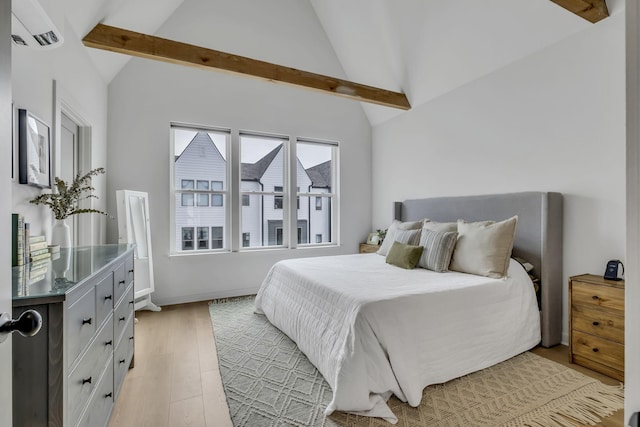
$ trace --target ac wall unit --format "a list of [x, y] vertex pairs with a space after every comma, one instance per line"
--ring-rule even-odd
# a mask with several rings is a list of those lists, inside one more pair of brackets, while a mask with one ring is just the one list
[[15, 45], [49, 49], [60, 46], [63, 42], [63, 38], [62, 34], [55, 26], [43, 8], [37, 0], [12, 0], [12, 39]]

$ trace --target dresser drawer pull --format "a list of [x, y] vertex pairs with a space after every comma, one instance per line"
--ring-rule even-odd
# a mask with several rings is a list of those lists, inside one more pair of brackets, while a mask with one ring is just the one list
[[129, 301], [129, 304], [134, 304], [135, 302], [136, 301], [133, 300]]
[[593, 326], [598, 326], [599, 324], [599, 322], [597, 321], [595, 321], [593, 322], [592, 323]]
[[132, 340], [135, 338], [132, 336], [128, 338], [130, 339], [128, 340]]
[[108, 295], [104, 297], [105, 302], [107, 300], [112, 300], [112, 295]]
[[108, 346], [113, 345], [113, 341], [112, 340], [108, 340], [110, 341], [105, 342], [105, 346]]
[[110, 392], [104, 395], [106, 396], [103, 397], [107, 398], [111, 398], [113, 396], [112, 392]]
[[593, 348], [592, 350], [593, 352], [597, 352], [600, 350], [597, 348]]
[[134, 269], [131, 269], [127, 271], [130, 273], [134, 273]]
[[598, 300], [599, 298], [599, 296], [595, 295], [593, 296], [592, 297], [593, 300]]
[[87, 318], [89, 319], [83, 319], [82, 321], [82, 325], [88, 324], [91, 325], [92, 323], [92, 318]]
[[125, 284], [125, 280], [120, 280], [119, 283], [119, 285], [121, 285]]
[[121, 364], [125, 363], [125, 359], [120, 359], [122, 360], [119, 360], [120, 365]]
[[124, 321], [126, 319], [125, 316], [123, 316], [118, 319], [120, 321]]
[[88, 378], [82, 380], [82, 381], [83, 386], [86, 382], [87, 383], [91, 384], [92, 382], [92, 377], [88, 377]]

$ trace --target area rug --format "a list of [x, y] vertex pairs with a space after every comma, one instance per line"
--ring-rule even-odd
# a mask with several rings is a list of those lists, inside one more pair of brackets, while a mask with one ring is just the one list
[[[595, 424], [602, 418], [623, 407], [623, 387], [609, 386], [569, 368], [531, 353], [527, 352], [489, 368], [445, 383], [426, 387], [420, 407], [414, 408], [393, 397], [387, 402], [399, 419], [398, 426], [406, 427], [473, 426], [497, 426], [570, 427]], [[328, 417], [324, 415], [324, 410], [331, 399], [332, 391], [322, 376], [288, 337], [268, 322], [265, 316], [253, 313], [254, 298], [212, 302], [210, 309], [222, 380], [233, 424], [237, 427], [275, 427], [285, 426], [308, 427], [312, 426], [387, 427], [392, 425], [382, 419], [358, 416], [337, 412]]]

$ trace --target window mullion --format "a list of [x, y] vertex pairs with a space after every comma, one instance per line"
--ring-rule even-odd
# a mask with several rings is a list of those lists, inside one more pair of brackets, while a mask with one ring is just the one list
[[287, 183], [286, 192], [288, 195], [288, 223], [289, 247], [294, 250], [298, 245], [298, 235], [297, 226], [298, 220], [297, 197], [297, 149], [295, 139], [290, 138], [287, 147], [286, 168], [285, 175], [287, 178]]
[[230, 239], [230, 248], [232, 252], [238, 252], [240, 247], [240, 241], [241, 237], [240, 232], [242, 211], [240, 191], [241, 193], [240, 170], [240, 134], [238, 130], [231, 131], [231, 142], [229, 161], [231, 165], [230, 172], [231, 176], [228, 181], [230, 184], [227, 190], [230, 197], [230, 203], [227, 204], [227, 214], [231, 224], [231, 228], [226, 237]]

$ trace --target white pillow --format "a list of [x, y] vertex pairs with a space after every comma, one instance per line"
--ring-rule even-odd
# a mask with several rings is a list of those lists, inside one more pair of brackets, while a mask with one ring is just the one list
[[500, 278], [506, 276], [514, 240], [518, 217], [515, 216], [504, 221], [492, 223], [483, 222], [469, 223], [458, 220], [458, 239], [449, 268], [450, 270], [496, 278]]
[[[420, 229], [422, 226], [422, 220], [419, 221], [403, 222], [396, 220], [388, 227], [386, 236], [377, 253], [381, 255], [386, 256], [389, 250], [395, 241], [406, 244], [417, 245], [419, 239]], [[406, 231], [415, 231], [417, 232], [412, 234], [410, 233], [403, 233]]]
[[422, 228], [438, 232], [457, 232], [457, 222], [439, 222], [430, 220], [425, 218]]

